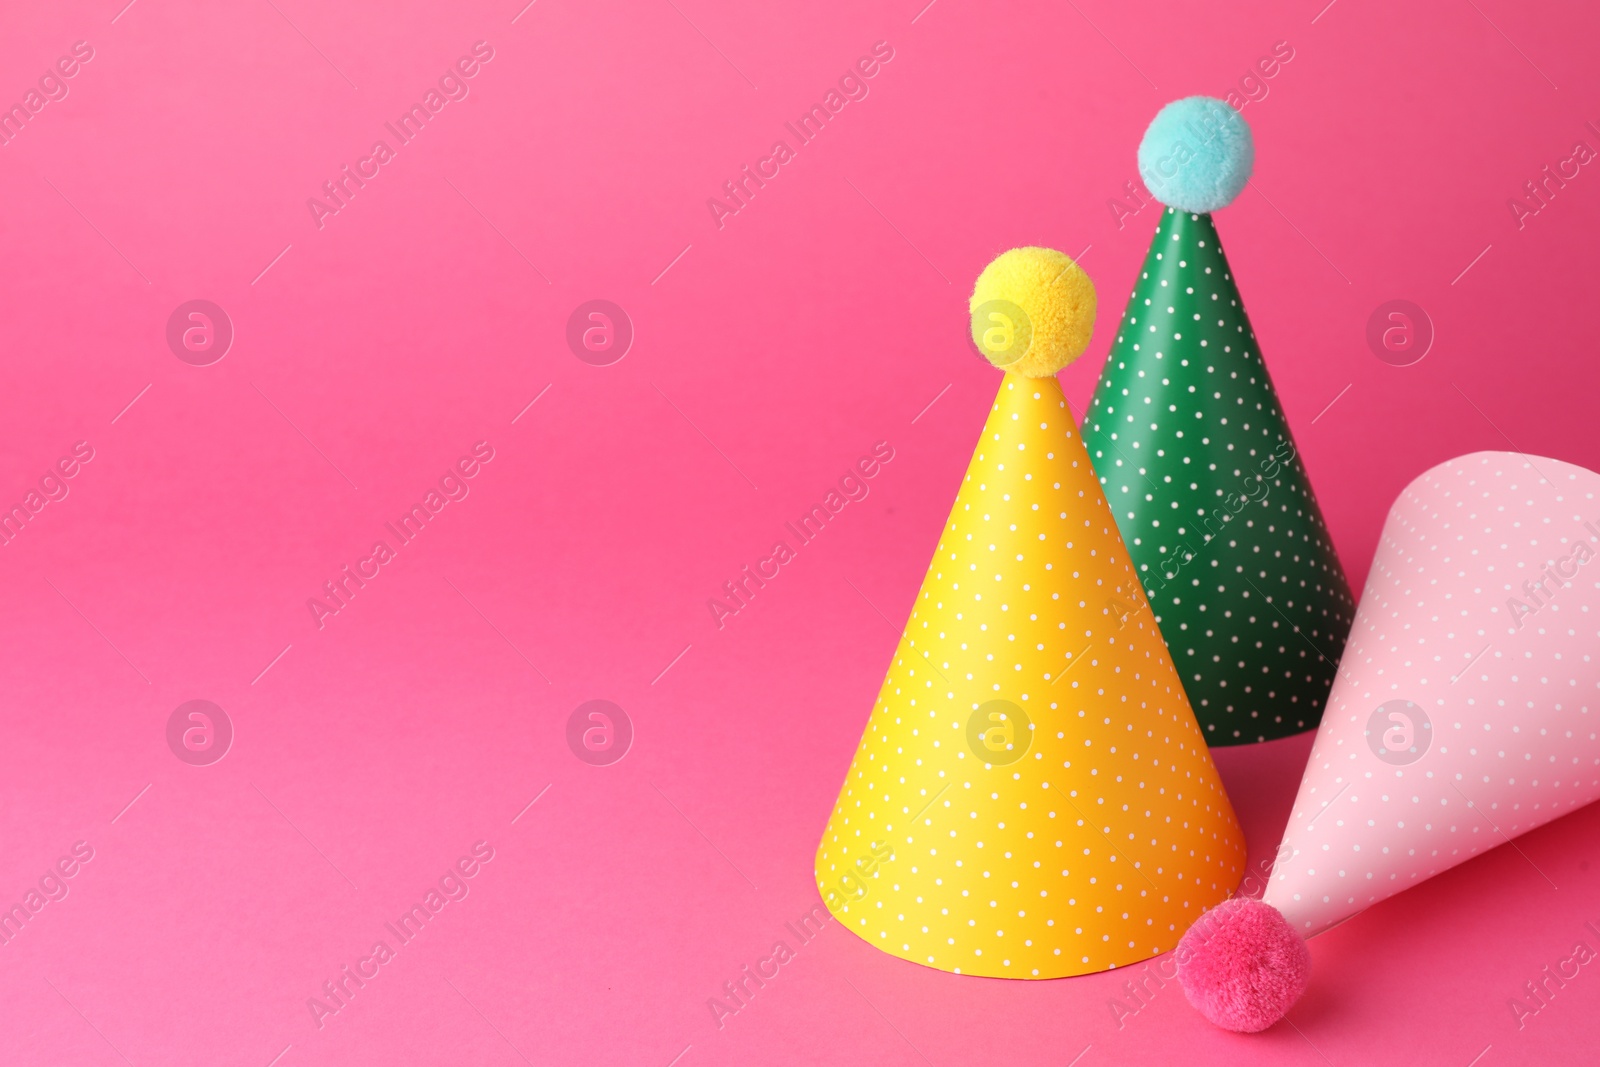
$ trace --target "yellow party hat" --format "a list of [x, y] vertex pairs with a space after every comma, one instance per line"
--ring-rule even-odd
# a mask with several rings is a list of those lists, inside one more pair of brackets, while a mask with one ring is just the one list
[[1196, 918], [1229, 896], [1245, 868], [1244, 839], [1054, 374], [1086, 348], [1094, 323], [1093, 283], [1070, 258], [1051, 250], [1025, 247], [1005, 253], [984, 269], [971, 299], [974, 342], [1006, 373], [816, 855], [815, 875], [824, 903], [846, 928], [890, 954], [943, 970], [991, 977], [1056, 978], [1125, 966], [1171, 949]]

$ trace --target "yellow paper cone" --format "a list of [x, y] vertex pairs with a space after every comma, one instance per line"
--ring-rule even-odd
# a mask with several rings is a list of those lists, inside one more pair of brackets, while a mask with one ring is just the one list
[[973, 298], [975, 340], [990, 359], [1008, 369], [817, 852], [814, 872], [825, 904], [847, 929], [892, 955], [947, 971], [995, 977], [1054, 978], [1124, 966], [1171, 949], [1200, 913], [1226, 898], [1243, 873], [1245, 848], [1237, 823], [1054, 374], [1086, 346], [1094, 312], [1093, 284], [1066, 256], [1043, 249], [1018, 249], [985, 270]]

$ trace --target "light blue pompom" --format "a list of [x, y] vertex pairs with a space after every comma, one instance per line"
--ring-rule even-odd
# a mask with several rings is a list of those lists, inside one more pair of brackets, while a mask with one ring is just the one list
[[1162, 108], [1148, 128], [1138, 150], [1138, 165], [1143, 182], [1160, 202], [1180, 210], [1204, 214], [1230, 204], [1246, 184], [1253, 170], [1254, 148], [1250, 127], [1234, 108], [1215, 98], [1196, 96], [1175, 101]]

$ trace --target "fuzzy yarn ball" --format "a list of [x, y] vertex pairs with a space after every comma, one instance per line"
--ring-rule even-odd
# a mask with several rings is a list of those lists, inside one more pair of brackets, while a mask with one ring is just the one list
[[983, 270], [976, 282], [969, 303], [972, 340], [982, 354], [997, 367], [1028, 377], [1050, 377], [1083, 353], [1091, 339], [1096, 315], [1096, 294], [1092, 280], [1069, 256], [1049, 248], [1023, 247], [1002, 253]]
[[1311, 960], [1307, 945], [1277, 909], [1256, 899], [1235, 897], [1206, 912], [1185, 934], [1176, 950], [1179, 981], [1189, 1002], [1217, 1026], [1240, 1032], [1259, 1032], [1276, 1023], [1301, 996], [1309, 979]]
[[1209, 213], [1230, 204], [1245, 186], [1253, 170], [1254, 148], [1250, 126], [1237, 111], [1223, 101], [1201, 95], [1175, 101], [1162, 108], [1146, 131], [1138, 151], [1138, 165], [1142, 180], [1157, 200], [1173, 208], [1194, 213]]

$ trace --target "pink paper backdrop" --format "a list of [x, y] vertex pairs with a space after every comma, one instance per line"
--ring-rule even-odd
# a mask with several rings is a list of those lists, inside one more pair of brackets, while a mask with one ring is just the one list
[[[815, 905], [814, 846], [998, 380], [965, 343], [964, 292], [989, 257], [1020, 242], [1078, 252], [1101, 289], [1103, 329], [1064, 383], [1084, 403], [1156, 218], [1127, 199], [1139, 134], [1160, 105], [1182, 94], [1239, 92], [1258, 142], [1257, 183], [1217, 219], [1346, 566], [1359, 586], [1392, 497], [1425, 467], [1474, 448], [1514, 448], [1600, 466], [1591, 311], [1600, 180], [1574, 142], [1600, 149], [1599, 13], [1573, 2], [1532, 8], [1503, 1], [1178, 4], [646, 0], [356, 4], [72, 1], [5, 5], [0, 100], [19, 103], [0, 153], [6, 255], [0, 266], [0, 505], [41, 506], [0, 551], [0, 902], [40, 905], [0, 949], [4, 1064], [730, 1064], [1541, 1063], [1586, 1056], [1600, 1033], [1600, 977], [1584, 967], [1519, 1026], [1507, 1003], [1584, 941], [1600, 949], [1599, 811], [1578, 812], [1517, 842], [1557, 888], [1500, 848], [1315, 940], [1316, 983], [1285, 1025], [1254, 1038], [1218, 1032], [1142, 970], [1037, 984], [960, 978], [890, 959], [831, 925], [803, 944], [787, 927]], [[829, 527], [720, 630], [706, 603], [880, 440], [895, 457]], [[1277, 845], [1310, 738], [1219, 755], [1257, 861]], [[594, 767], [568, 747], [568, 716], [593, 698], [621, 706], [636, 736], [622, 761]], [[1373, 310], [1395, 298], [1419, 305], [1437, 337], [1420, 363], [1391, 366], [1365, 340]], [[594, 298], [624, 308], [635, 337], [620, 362], [592, 366], [567, 346], [568, 316]], [[235, 335], [221, 361], [192, 366], [167, 345], [168, 318], [196, 298], [221, 307]], [[235, 734], [221, 762], [192, 766], [168, 742], [168, 718], [190, 699], [220, 706]], [[786, 130], [879, 43], [891, 56], [810, 144]], [[493, 854], [408, 943], [386, 930], [478, 842]], [[481, 441], [491, 454], [410, 544], [387, 530]], [[720, 1027], [706, 1004], [782, 939], [795, 956]], [[707, 203], [745, 164], [778, 172], [721, 226]], [[405, 144], [388, 129], [478, 43], [423, 130]], [[370, 576], [335, 615], [307, 608], [346, 564]], [[307, 1007], [347, 965], [373, 975], [334, 1014]], [[369, 175], [335, 214], [306, 206], [346, 166]], [[94, 455], [67, 479], [45, 478], [79, 441]], [[1547, 200], [1507, 207], [1548, 164]], [[1293, 58], [1249, 76], [1284, 41]]]

